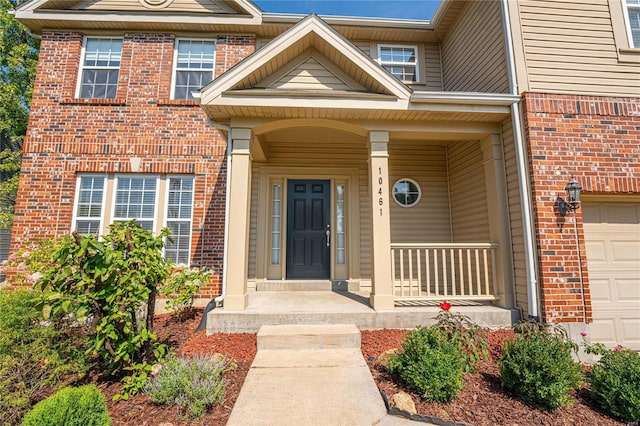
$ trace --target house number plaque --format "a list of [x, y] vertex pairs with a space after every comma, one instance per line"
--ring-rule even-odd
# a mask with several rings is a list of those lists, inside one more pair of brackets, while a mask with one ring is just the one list
[[383, 185], [384, 181], [382, 175], [382, 170], [380, 166], [378, 169], [379, 170], [378, 185], [378, 190], [377, 192], [379, 196], [378, 203], [380, 207], [379, 209], [380, 215], [381, 216], [383, 216], [383, 210], [382, 206], [384, 205], [384, 201], [382, 196], [383, 194]]

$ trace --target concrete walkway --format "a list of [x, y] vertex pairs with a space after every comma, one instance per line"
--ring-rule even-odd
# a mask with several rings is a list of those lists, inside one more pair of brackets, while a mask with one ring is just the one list
[[354, 324], [326, 324], [322, 325], [301, 325], [263, 326], [258, 333], [258, 351], [227, 424], [228, 426], [265, 425], [314, 425], [323, 426], [346, 425], [411, 425], [422, 424], [398, 417], [388, 415], [384, 403], [360, 351], [360, 333]]

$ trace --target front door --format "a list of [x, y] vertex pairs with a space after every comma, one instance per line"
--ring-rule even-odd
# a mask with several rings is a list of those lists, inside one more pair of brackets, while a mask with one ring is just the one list
[[287, 219], [287, 248], [286, 275], [288, 279], [330, 279], [330, 182], [325, 180], [288, 180]]

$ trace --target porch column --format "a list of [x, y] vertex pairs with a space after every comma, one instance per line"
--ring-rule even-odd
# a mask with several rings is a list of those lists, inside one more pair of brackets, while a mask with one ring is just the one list
[[495, 273], [497, 289], [501, 298], [498, 303], [502, 306], [509, 308], [514, 307], [514, 288], [511, 244], [506, 185], [506, 177], [503, 158], [502, 141], [500, 135], [492, 135], [481, 141], [481, 147], [483, 154], [483, 160], [489, 220], [490, 236], [492, 242], [498, 243], [498, 248], [496, 254]]
[[372, 258], [371, 262], [372, 268], [372, 290], [370, 300], [371, 306], [377, 310], [394, 309], [393, 283], [391, 273], [390, 232], [388, 153], [389, 132], [370, 132], [369, 136], [370, 146], [369, 171], [370, 191], [372, 214], [372, 243], [371, 252]]
[[250, 152], [251, 129], [239, 128], [231, 128], [232, 140], [231, 171], [227, 184], [230, 190], [229, 208], [228, 237], [227, 275], [226, 279], [227, 287], [224, 302], [224, 310], [244, 310], [248, 304], [247, 278], [248, 270], [249, 217], [251, 190], [250, 186], [251, 178], [251, 164], [252, 160]]

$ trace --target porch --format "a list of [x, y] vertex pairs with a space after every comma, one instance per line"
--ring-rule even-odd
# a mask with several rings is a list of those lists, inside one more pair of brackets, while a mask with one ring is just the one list
[[[224, 332], [232, 333], [243, 332], [256, 333], [262, 325], [303, 324], [307, 325], [320, 324], [354, 324], [360, 329], [406, 329], [434, 324], [434, 319], [440, 310], [437, 301], [397, 301], [393, 310], [375, 310], [370, 306], [369, 299], [370, 295], [366, 292], [330, 291], [322, 291], [258, 291], [250, 293], [247, 308], [241, 311], [230, 311], [219, 308], [209, 312], [207, 319], [207, 333]], [[481, 302], [456, 300], [452, 303], [454, 311], [468, 316], [476, 323], [484, 327], [494, 328], [507, 327], [519, 319], [519, 312], [514, 309], [509, 309]]]

